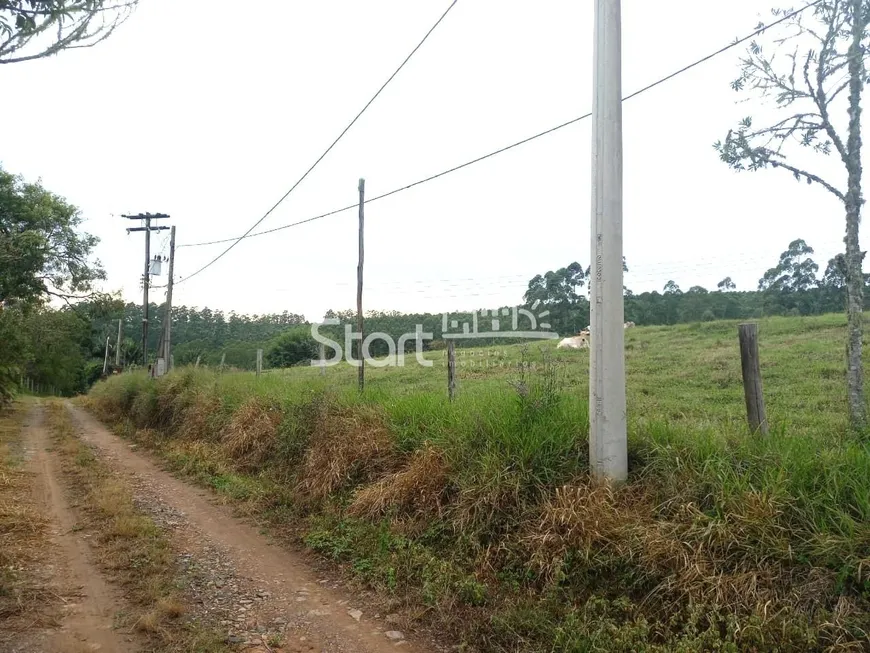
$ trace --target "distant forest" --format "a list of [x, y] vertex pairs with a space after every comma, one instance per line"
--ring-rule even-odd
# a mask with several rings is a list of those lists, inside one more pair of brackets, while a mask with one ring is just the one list
[[[781, 254], [778, 263], [764, 274], [755, 290], [739, 291], [727, 276], [713, 290], [694, 285], [683, 291], [674, 281], [667, 282], [661, 291], [636, 293], [625, 289], [625, 319], [640, 325], [662, 325], [723, 319], [749, 319], [775, 315], [813, 315], [844, 311], [846, 301], [844, 267], [840, 256], [829, 260], [821, 276], [819, 265], [812, 259], [813, 249], [802, 240], [796, 240]], [[258, 347], [265, 350], [267, 364], [275, 367], [307, 362], [317, 351], [310, 337], [310, 323], [303, 315], [288, 313], [249, 316], [183, 306], [173, 308], [173, 351], [176, 365], [194, 364], [218, 365], [223, 357], [227, 366], [253, 370]], [[589, 324], [589, 304], [586, 293], [590, 270], [576, 263], [531, 278], [520, 307], [537, 316], [549, 313], [538, 321], [563, 336], [578, 332]], [[421, 325], [424, 332], [433, 333], [433, 340], [425, 343], [425, 349], [442, 348], [442, 314], [408, 314], [395, 311], [368, 311], [365, 320], [365, 333], [383, 332], [395, 339]], [[128, 304], [123, 308], [124, 326], [123, 360], [132, 362], [141, 359], [141, 306]], [[320, 327], [321, 332], [344, 345], [344, 324], [355, 324], [355, 310], [329, 310], [324, 317], [340, 319], [341, 325]], [[118, 312], [93, 321], [98, 343], [117, 330]], [[151, 352], [156, 351], [164, 306], [152, 304]], [[460, 346], [478, 346], [519, 341], [503, 338], [459, 339]], [[479, 331], [490, 330], [493, 309], [479, 310]], [[512, 307], [496, 307], [498, 314], [504, 331], [510, 329]], [[448, 319], [471, 324], [471, 311], [451, 313]], [[388, 353], [384, 341], [374, 341], [370, 347], [375, 356]], [[527, 320], [521, 320], [521, 329], [527, 326]]]

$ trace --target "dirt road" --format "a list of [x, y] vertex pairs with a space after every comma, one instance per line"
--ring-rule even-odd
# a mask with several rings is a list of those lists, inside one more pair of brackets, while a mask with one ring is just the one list
[[230, 641], [251, 646], [247, 651], [314, 651], [342, 653], [384, 653], [398, 650], [421, 653], [437, 650], [434, 645], [410, 641], [405, 634], [370, 612], [364, 600], [347, 593], [316, 573], [301, 556], [272, 544], [256, 529], [234, 517], [228, 508], [212, 503], [208, 492], [191, 486], [162, 470], [143, 455], [103, 427], [97, 420], [78, 408], [67, 405], [82, 440], [96, 447], [110, 464], [129, 478], [136, 489], [137, 499], [149, 512], [174, 530], [174, 538], [185, 551], [183, 557], [187, 564], [201, 569], [199, 587], [204, 593], [202, 614], [207, 618], [212, 610], [221, 617], [220, 624], [232, 633]]
[[119, 597], [113, 588], [104, 580], [94, 562], [94, 556], [83, 536], [76, 532], [77, 518], [66, 499], [60, 483], [60, 462], [49, 446], [49, 439], [44, 423], [44, 407], [36, 404], [28, 414], [24, 430], [24, 454], [34, 478], [35, 502], [50, 521], [52, 560], [49, 571], [56, 595], [63, 597], [63, 611], [60, 628], [29, 634], [14, 642], [9, 643], [8, 651], [34, 651], [58, 653], [79, 653], [83, 651], [97, 651], [129, 653], [139, 650], [135, 637], [113, 629], [113, 618], [120, 604]]

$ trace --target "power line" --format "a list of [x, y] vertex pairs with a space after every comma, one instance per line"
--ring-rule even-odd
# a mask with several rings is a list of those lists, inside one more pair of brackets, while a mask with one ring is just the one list
[[[490, 158], [589, 118], [592, 114], [590, 112], [551, 128], [466, 162], [425, 178], [365, 200], [364, 204], [368, 204], [434, 180]], [[787, 14], [770, 24], [760, 28], [744, 37], [738, 39], [710, 54], [624, 97], [623, 101], [629, 100], [670, 80], [753, 38], [819, 4], [823, 0], [814, 0], [803, 7]], [[192, 247], [212, 245], [235, 241], [233, 246], [243, 239], [265, 235], [318, 220], [359, 207], [357, 202], [319, 215], [252, 234], [250, 230], [240, 237], [179, 245], [178, 247]], [[193, 274], [198, 274], [203, 268]], [[195, 275], [191, 274], [187, 279]]]
[[241, 236], [236, 239], [228, 248], [204, 266], [184, 279], [185, 281], [197, 275], [212, 265], [224, 256], [261, 223], [286, 199], [326, 156], [357, 121], [387, 86], [396, 76], [425, 42], [456, 4], [457, 0], [453, 0], [441, 16], [397, 68], [338, 136], [280, 199], [258, 220]]

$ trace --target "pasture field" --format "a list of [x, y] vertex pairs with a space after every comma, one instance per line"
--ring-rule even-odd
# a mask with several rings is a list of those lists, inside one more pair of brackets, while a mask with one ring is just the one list
[[457, 349], [459, 385], [455, 403], [447, 400], [445, 351], [429, 352], [433, 367], [419, 367], [409, 355], [405, 367], [367, 368], [364, 396], [356, 391], [356, 369], [344, 364], [324, 371], [303, 367], [252, 374], [180, 369], [157, 381], [129, 373], [98, 384], [85, 403], [120, 433], [154, 449], [178, 470], [211, 487], [280, 534], [339, 562], [354, 581], [377, 590], [386, 610], [395, 611], [408, 625], [436, 627], [470, 651], [870, 651], [870, 437], [848, 430], [845, 383], [845, 317], [765, 318], [759, 325], [761, 366], [771, 429], [769, 438], [751, 437], [745, 423], [736, 321], [626, 330], [630, 481], [618, 487], [598, 486], [588, 479], [587, 350], [556, 350], [554, 341], [484, 349]]

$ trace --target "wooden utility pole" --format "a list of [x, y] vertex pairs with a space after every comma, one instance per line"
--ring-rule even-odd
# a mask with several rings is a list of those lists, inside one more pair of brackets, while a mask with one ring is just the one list
[[170, 247], [169, 266], [167, 286], [166, 313], [164, 320], [163, 351], [163, 356], [167, 370], [171, 369], [171, 334], [172, 312], [172, 301], [173, 297], [175, 244], [176, 228], [173, 224], [170, 233]]
[[116, 346], [115, 359], [115, 367], [120, 369], [121, 359], [120, 360], [121, 353], [122, 331], [123, 322], [123, 318], [119, 319], [118, 334]]
[[159, 231], [169, 229], [169, 227], [161, 226], [151, 226], [151, 220], [169, 218], [170, 216], [166, 214], [159, 214], [143, 213], [145, 214], [127, 215], [122, 215], [122, 217], [133, 220], [145, 220], [145, 227], [127, 228], [127, 233], [141, 231], [145, 231], [145, 264], [143, 278], [143, 316], [142, 333], [143, 363], [147, 368], [148, 362], [148, 329], [149, 309], [150, 259], [150, 233], [153, 231]]
[[448, 396], [450, 401], [453, 401], [455, 397], [456, 384], [455, 373], [455, 340], [449, 339], [447, 342], [447, 359], [448, 381]]
[[743, 384], [749, 426], [752, 433], [768, 434], [768, 425], [763, 394], [758, 348], [758, 332], [756, 323], [745, 323], [738, 326]]
[[358, 186], [359, 196], [359, 249], [357, 295], [357, 326], [359, 334], [358, 357], [359, 361], [358, 376], [359, 392], [364, 392], [364, 374], [365, 364], [363, 352], [364, 332], [364, 323], [362, 305], [363, 281], [364, 247], [364, 198], [365, 180], [360, 177]]
[[627, 440], [624, 341], [624, 315], [622, 249], [622, 180], [621, 4], [621, 0], [595, 0], [594, 75], [592, 166], [593, 171], [591, 237], [592, 266], [590, 319], [591, 333], [589, 400], [590, 424], [589, 445], [591, 470], [593, 477], [621, 482], [627, 478]]

